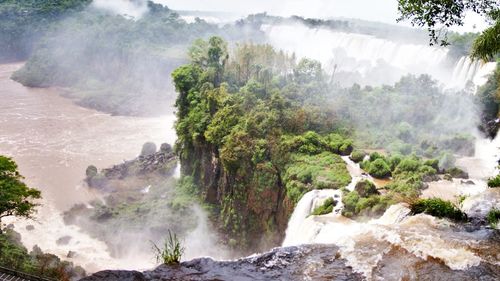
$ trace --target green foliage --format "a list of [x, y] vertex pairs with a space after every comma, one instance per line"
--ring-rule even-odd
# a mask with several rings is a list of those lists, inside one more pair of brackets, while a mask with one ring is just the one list
[[494, 208], [490, 210], [487, 215], [487, 219], [490, 225], [494, 228], [496, 228], [500, 219], [500, 210]]
[[352, 150], [352, 140], [346, 138], [338, 134], [330, 134], [324, 137], [313, 131], [309, 131], [304, 134], [297, 136], [287, 136], [283, 138], [282, 144], [284, 149], [310, 155], [314, 155], [320, 153], [324, 151], [330, 151], [330, 152], [342, 155], [349, 155]]
[[162, 263], [168, 265], [174, 265], [180, 263], [181, 258], [184, 252], [184, 248], [182, 246], [175, 233], [173, 234], [169, 229], [168, 236], [165, 240], [162, 248], [158, 247], [157, 245], [153, 243], [153, 249], [155, 250], [156, 258], [157, 262]]
[[336, 206], [337, 202], [332, 198], [327, 198], [323, 204], [315, 208], [311, 214], [312, 215], [323, 215], [328, 214], [333, 212], [333, 208]]
[[0, 61], [7, 60], [15, 60], [26, 59], [30, 54], [33, 48], [41, 37], [50, 29], [50, 25], [64, 17], [72, 14], [81, 10], [91, 3], [91, 0], [65, 0], [61, 1], [33, 0], [24, 0], [20, 1], [8, 0], [0, 1]]
[[23, 181], [22, 183], [23, 178], [19, 173], [17, 169], [17, 165], [13, 160], [7, 157], [0, 156], [0, 219], [7, 216], [16, 216], [28, 218], [31, 218], [36, 211], [37, 204], [32, 201], [41, 198], [41, 192], [36, 189], [28, 187]]
[[379, 194], [375, 185], [370, 181], [366, 180], [362, 180], [358, 182], [355, 187], [355, 191], [362, 197], [367, 197], [371, 195], [378, 194]]
[[351, 180], [350, 174], [348, 172], [343, 161], [338, 155], [327, 152], [324, 152], [318, 155], [312, 156], [300, 154], [293, 155], [284, 175], [283, 179], [286, 184], [287, 192], [288, 197], [294, 202], [297, 202], [304, 193], [312, 189], [337, 189], [348, 185]]
[[440, 26], [450, 27], [456, 25], [463, 25], [466, 12], [473, 12], [490, 19], [493, 25], [482, 32], [475, 40], [472, 49], [471, 56], [475, 58], [486, 60], [490, 59], [499, 53], [500, 49], [499, 39], [500, 29], [500, 11], [497, 0], [475, 0], [465, 1], [461, 0], [447, 1], [443, 1], [433, 0], [429, 1], [407, 0], [398, 0], [398, 10], [400, 14], [398, 21], [407, 19], [411, 20], [412, 25], [422, 26], [426, 26], [429, 32], [431, 45], [438, 42], [442, 45], [448, 45], [446, 29], [443, 35]]
[[8, 228], [4, 233], [0, 234], [0, 266], [12, 269], [36, 276], [51, 278], [55, 278], [58, 280], [70, 280], [83, 278], [85, 275], [85, 270], [79, 266], [75, 266], [71, 263], [66, 261], [62, 261], [56, 256], [52, 254], [43, 253], [36, 245], [30, 253], [21, 243], [19, 234], [18, 234]]
[[498, 176], [488, 179], [488, 182], [487, 183], [490, 188], [495, 188], [500, 187], [500, 175], [496, 175]]
[[393, 199], [389, 196], [385, 195], [371, 194], [373, 195], [362, 196], [356, 191], [345, 193], [342, 199], [344, 207], [342, 214], [347, 217], [368, 216], [377, 216], [382, 215], [389, 206], [394, 203]]
[[358, 163], [364, 160], [365, 156], [366, 156], [366, 152], [359, 150], [354, 150], [351, 154], [350, 159], [356, 163]]
[[467, 218], [466, 214], [464, 213], [452, 203], [448, 201], [443, 200], [439, 198], [432, 198], [430, 199], [420, 199], [412, 203], [410, 207], [412, 214], [416, 214], [423, 213], [431, 215], [440, 218], [447, 218], [459, 221], [466, 220]]
[[363, 165], [364, 169], [372, 176], [376, 178], [386, 178], [391, 176], [391, 172], [390, 167], [384, 159], [380, 158], [376, 158], [374, 161], [370, 162], [366, 161], [369, 163]]

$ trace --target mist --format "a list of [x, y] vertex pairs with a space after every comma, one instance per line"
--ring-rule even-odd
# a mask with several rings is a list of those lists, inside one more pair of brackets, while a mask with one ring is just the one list
[[[75, 235], [69, 245], [57, 245], [55, 236], [45, 245], [64, 254], [81, 241], [99, 241], [99, 262], [108, 259], [113, 260], [112, 267], [130, 269], [147, 269], [156, 265], [152, 244], [161, 245], [169, 229], [178, 234], [185, 249], [184, 260], [205, 256], [221, 259], [235, 258], [242, 253], [230, 248], [203, 204], [186, 195], [182, 181], [175, 172], [161, 175], [134, 175], [119, 179], [108, 189], [85, 186], [85, 166], [96, 165], [100, 170], [130, 162], [145, 141], [175, 143], [174, 120], [176, 94], [170, 74], [178, 67], [189, 62], [188, 49], [196, 39], [218, 35], [226, 40], [232, 52], [237, 46], [247, 43], [266, 44], [296, 58], [296, 68], [304, 58], [319, 62], [324, 93], [311, 93], [302, 101], [328, 118], [345, 126], [356, 147], [396, 154], [421, 156], [438, 159], [445, 169], [453, 166], [442, 159], [474, 157], [474, 142], [485, 140], [478, 128], [481, 123], [481, 111], [475, 94], [492, 68], [469, 59], [466, 53], [443, 47], [429, 46], [427, 32], [411, 28], [405, 23], [395, 24], [397, 1], [370, 0], [342, 1], [323, 0], [303, 1], [227, 1], [157, 0], [152, 2], [139, 0], [94, 0], [92, 4], [52, 25], [39, 41], [29, 41], [36, 47], [24, 66], [12, 74], [13, 79], [28, 87], [47, 88], [87, 109], [72, 120], [68, 114], [51, 115], [48, 121], [37, 126], [62, 129], [48, 132], [32, 147], [50, 146], [52, 150], [41, 158], [57, 154], [54, 161], [58, 166], [46, 173], [61, 174], [68, 168], [71, 200], [60, 194], [63, 185], [47, 188], [51, 215], [42, 219], [48, 226], [57, 214], [52, 226], [59, 230], [48, 234], [62, 236], [65, 228], [59, 213], [64, 212], [64, 224], [73, 228], [67, 235]], [[105, 264], [92, 263], [92, 254], [84, 253], [75, 259], [91, 270], [104, 269]], [[27, 165], [26, 155], [33, 157], [32, 152], [7, 146]], [[51, 101], [53, 108], [65, 108], [67, 104]], [[53, 120], [72, 121], [72, 130], [66, 129], [67, 125]], [[36, 167], [26, 171], [36, 176]], [[169, 128], [159, 127], [157, 123], [168, 124]], [[35, 120], [46, 113], [36, 113]], [[112, 157], [99, 150], [111, 152]], [[40, 110], [35, 100], [33, 107]], [[21, 122], [14, 127], [24, 127]], [[467, 162], [471, 166], [478, 162]]]

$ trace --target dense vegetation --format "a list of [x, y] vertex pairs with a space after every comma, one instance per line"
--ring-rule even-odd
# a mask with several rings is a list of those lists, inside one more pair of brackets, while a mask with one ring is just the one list
[[410, 207], [412, 214], [416, 214], [423, 213], [431, 215], [436, 217], [443, 218], [448, 218], [454, 220], [459, 221], [467, 219], [467, 216], [458, 208], [452, 203], [438, 198], [432, 198], [428, 199], [420, 199], [412, 203]]
[[427, 27], [429, 33], [431, 45], [437, 43], [444, 45], [448, 45], [447, 31], [443, 27], [447, 28], [451, 26], [464, 24], [465, 15], [469, 12], [478, 14], [489, 20], [490, 26], [481, 33], [475, 40], [472, 46], [471, 55], [472, 57], [486, 61], [493, 59], [500, 53], [500, 9], [498, 0], [460, 0], [446, 1], [432, 0], [428, 1], [410, 0], [398, 0], [398, 10], [400, 14], [399, 20], [404, 20], [409, 19], [414, 26]]
[[185, 57], [180, 50], [195, 39], [207, 33], [215, 33], [218, 27], [200, 20], [189, 24], [180, 19], [179, 15], [164, 6], [148, 2], [148, 12], [138, 19], [117, 16], [90, 7], [60, 21], [51, 28], [39, 42], [30, 59], [22, 69], [14, 74], [13, 78], [25, 85], [35, 87], [57, 86], [70, 88], [73, 90], [67, 94], [76, 99], [80, 104], [108, 112], [123, 114], [153, 114], [164, 111], [168, 106], [170, 83], [168, 79], [170, 72], [184, 61]]
[[312, 215], [320, 215], [329, 214], [333, 212], [333, 208], [336, 206], [337, 202], [332, 198], [327, 198], [323, 204], [315, 208], [311, 214]]
[[5, 233], [0, 234], [0, 266], [12, 269], [36, 276], [53, 278], [61, 281], [77, 280], [85, 276], [85, 272], [84, 269], [78, 266], [75, 267], [71, 262], [63, 261], [55, 255], [42, 252], [36, 245], [30, 253], [22, 244], [20, 240], [20, 236], [12, 230], [8, 229]]
[[36, 44], [50, 28], [51, 24], [63, 18], [81, 10], [89, 4], [92, 0], [66, 0], [62, 1], [30, 0], [2, 0], [0, 3], [0, 62], [5, 61], [20, 60], [28, 58]]
[[[4, 232], [0, 221], [0, 266], [40, 276], [53, 277], [59, 280], [69, 280], [69, 278], [77, 278], [85, 276], [85, 271], [79, 267], [73, 267], [72, 263], [60, 260], [57, 256], [42, 252], [37, 246], [29, 253], [23, 246], [20, 240], [20, 235], [8, 227]], [[0, 155], [0, 219], [8, 216], [14, 216], [28, 218], [32, 218], [38, 205], [35, 200], [41, 198], [41, 191], [29, 187], [23, 182], [23, 178], [18, 171], [17, 165], [12, 159]]]
[[[352, 216], [359, 215], [364, 209], [366, 214], [380, 214], [387, 206], [404, 198], [415, 198], [425, 186], [425, 181], [435, 180], [438, 172], [461, 175], [461, 171], [453, 168], [454, 154], [469, 155], [473, 153], [473, 137], [464, 134], [474, 121], [473, 112], [460, 110], [471, 106], [456, 94], [442, 92], [431, 78], [425, 75], [403, 77], [395, 86], [342, 88], [329, 82], [319, 62], [305, 59], [296, 62], [295, 58], [266, 45], [241, 44], [230, 50], [220, 37], [213, 37], [208, 41], [198, 40], [189, 51], [191, 63], [180, 67], [173, 72], [173, 79], [178, 93], [176, 130], [178, 137], [175, 149], [181, 160], [183, 174], [192, 176], [205, 201], [214, 205], [215, 214], [224, 232], [230, 236], [239, 235], [241, 247], [250, 246], [257, 247], [258, 237], [272, 244], [276, 232], [283, 233], [289, 215], [302, 195], [311, 189], [332, 188], [343, 188], [350, 182], [351, 178], [340, 155], [350, 155], [355, 145], [366, 148], [382, 148], [391, 153], [388, 157], [374, 152], [361, 166], [378, 179], [392, 176], [392, 182], [387, 186], [384, 194], [352, 192], [346, 196], [346, 214]], [[357, 151], [351, 155], [358, 162], [364, 158], [364, 152]]]
[[500, 93], [500, 63], [497, 63], [497, 66], [493, 74], [487, 80], [486, 84], [479, 88], [477, 94], [478, 102], [481, 108], [481, 118], [482, 120], [480, 129], [492, 138], [496, 136], [498, 129], [500, 125], [497, 121], [499, 117]]
[[23, 181], [23, 178], [18, 171], [17, 164], [12, 159], [0, 155], [0, 234], [2, 231], [1, 219], [4, 217], [15, 216], [27, 218], [31, 218], [36, 211], [38, 204], [34, 201], [41, 198], [41, 192], [36, 189], [28, 187]]
[[498, 223], [500, 220], [500, 210], [495, 208], [494, 208], [490, 210], [487, 215], [487, 219], [489, 223], [493, 228], [497, 228], [498, 224]]

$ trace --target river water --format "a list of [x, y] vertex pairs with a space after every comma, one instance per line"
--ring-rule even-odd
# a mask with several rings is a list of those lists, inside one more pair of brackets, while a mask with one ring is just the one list
[[[148, 141], [153, 141], [158, 145], [164, 142], [173, 143], [176, 137], [173, 128], [175, 116], [165, 108], [165, 116], [152, 118], [127, 117], [113, 116], [77, 106], [71, 101], [58, 95], [61, 90], [53, 88], [37, 89], [27, 88], [9, 79], [11, 74], [22, 66], [21, 63], [0, 65], [0, 154], [12, 157], [17, 163], [27, 185], [41, 189], [43, 197], [36, 221], [16, 221], [15, 230], [21, 233], [23, 243], [30, 250], [34, 244], [40, 246], [42, 250], [51, 252], [63, 257], [70, 251], [78, 253], [72, 260], [91, 271], [96, 269], [126, 267], [127, 261], [117, 261], [109, 257], [105, 244], [88, 236], [74, 226], [65, 226], [60, 213], [76, 203], [85, 202], [100, 195], [91, 193], [82, 185], [86, 167], [91, 164], [103, 168], [135, 157], [139, 154], [142, 144]], [[56, 240], [67, 235], [72, 237], [68, 245], [57, 245]], [[27, 225], [34, 225], [34, 230], [26, 230]], [[152, 261], [145, 261], [145, 266], [150, 265]], [[137, 266], [137, 261], [129, 261]]]

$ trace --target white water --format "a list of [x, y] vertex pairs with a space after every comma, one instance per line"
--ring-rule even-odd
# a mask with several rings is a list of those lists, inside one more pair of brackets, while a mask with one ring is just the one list
[[[440, 80], [446, 82], [450, 79], [450, 74], [444, 65], [448, 52], [447, 48], [439, 48], [426, 45], [408, 44], [399, 43], [362, 34], [338, 32], [323, 28], [312, 29], [300, 24], [294, 25], [270, 25], [262, 27], [267, 36], [267, 40], [276, 48], [285, 50], [291, 53], [294, 52], [298, 58], [306, 57], [318, 60], [323, 64], [330, 74], [336, 65], [336, 72], [358, 72], [362, 77], [357, 82], [365, 85], [370, 84], [392, 83], [398, 80], [401, 76], [409, 73], [416, 74], [427, 73]], [[343, 81], [334, 80], [338, 83]]]
[[[298, 203], [290, 219], [283, 245], [288, 246], [307, 244], [334, 244], [340, 248], [341, 255], [354, 270], [363, 274], [366, 278], [371, 279], [372, 271], [382, 259], [384, 255], [396, 247], [403, 249], [424, 260], [428, 257], [437, 258], [450, 268], [454, 270], [462, 270], [478, 265], [482, 262], [487, 262], [498, 265], [498, 260], [480, 257], [477, 253], [483, 251], [478, 245], [480, 240], [485, 238], [485, 233], [481, 231], [471, 232], [451, 230], [452, 222], [423, 214], [408, 216], [410, 211], [405, 204], [397, 204], [388, 208], [382, 217], [364, 222], [359, 222], [343, 217], [340, 210], [330, 214], [319, 216], [310, 216], [315, 202], [326, 196], [333, 196], [337, 190], [314, 190], [305, 194]], [[468, 196], [461, 206], [462, 210], [470, 217], [484, 217], [491, 208], [500, 208], [500, 190], [494, 189], [487, 189], [485, 178], [492, 175], [496, 172], [496, 156], [499, 152], [498, 142], [500, 138], [490, 141], [478, 141], [478, 149], [475, 156], [460, 160], [462, 167], [466, 168], [473, 177], [478, 176], [472, 179], [474, 185], [467, 184], [458, 179], [451, 181], [441, 181], [430, 183], [429, 188], [423, 191], [422, 197], [440, 197], [447, 200], [456, 200], [459, 195], [464, 195]], [[352, 191], [357, 182], [364, 178], [371, 179], [364, 175], [363, 171], [347, 157], [343, 158], [352, 177], [352, 181], [347, 188]]]
[[468, 82], [472, 82], [476, 86], [480, 86], [486, 83], [489, 74], [491, 74], [496, 67], [496, 62], [491, 62], [485, 63], [478, 61], [472, 61], [468, 56], [463, 56], [456, 64], [453, 70], [451, 80], [448, 86], [451, 88], [461, 88], [465, 87]]
[[[30, 250], [36, 244], [44, 251], [54, 253], [61, 257], [84, 267], [91, 272], [97, 269], [112, 268], [149, 268], [155, 263], [151, 258], [115, 259], [111, 258], [104, 243], [91, 237], [77, 227], [64, 225], [61, 213], [76, 203], [84, 203], [91, 199], [98, 198], [100, 195], [85, 188], [82, 181], [85, 175], [85, 168], [92, 163], [101, 169], [137, 156], [144, 142], [153, 141], [158, 145], [163, 142], [173, 143], [176, 137], [173, 128], [174, 115], [155, 118], [141, 118], [112, 116], [77, 106], [67, 99], [60, 97], [57, 89], [37, 89], [27, 88], [9, 79], [12, 72], [19, 68], [21, 64], [0, 65], [0, 96], [2, 100], [0, 104], [0, 154], [12, 157], [18, 164], [26, 183], [41, 190], [43, 198], [35, 221], [4, 219], [4, 223], [14, 223], [16, 231], [22, 234], [22, 243]], [[69, 245], [57, 245], [56, 240], [64, 236], [71, 236]], [[69, 250], [76, 253], [75, 258], [65, 258]], [[34, 230], [26, 230], [27, 225], [34, 225]]]

